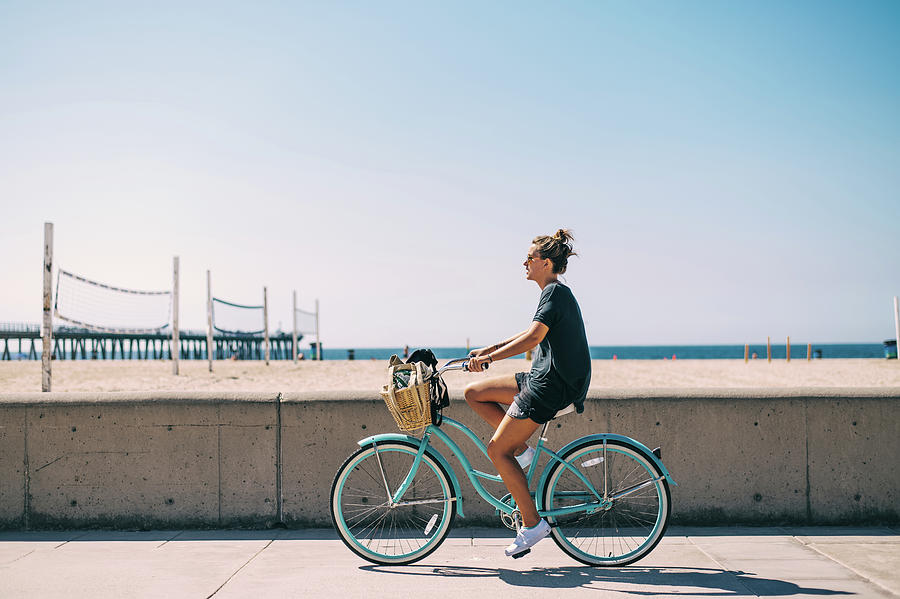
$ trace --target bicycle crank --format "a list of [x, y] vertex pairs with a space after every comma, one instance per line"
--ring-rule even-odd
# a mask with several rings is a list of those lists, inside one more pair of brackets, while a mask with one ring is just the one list
[[[515, 516], [515, 512], [511, 513], [505, 513], [498, 510], [501, 521], [505, 526], [511, 530], [518, 532], [518, 528]], [[505, 504], [513, 506], [514, 504], [511, 494], [507, 494], [500, 500]]]

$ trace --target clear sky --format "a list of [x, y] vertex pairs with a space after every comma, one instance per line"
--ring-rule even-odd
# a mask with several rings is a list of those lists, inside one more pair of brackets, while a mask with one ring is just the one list
[[214, 295], [240, 303], [259, 303], [264, 285], [269, 288], [272, 328], [290, 326], [290, 292], [296, 288], [304, 308], [320, 298], [323, 341], [329, 347], [420, 345], [445, 346], [495, 342], [528, 327], [540, 291], [521, 266], [532, 237], [565, 226], [575, 231], [577, 251], [566, 279], [581, 303], [591, 345], [741, 343], [790, 338], [796, 342], [876, 342], [893, 337], [892, 296], [900, 293], [900, 2], [802, 2], [151, 2], [1, 2], [0, 23], [0, 321], [40, 322], [43, 221], [55, 222], [56, 265], [123, 288], [158, 289], [170, 287], [172, 255], [181, 256], [181, 326], [205, 327], [206, 269], [212, 270]]

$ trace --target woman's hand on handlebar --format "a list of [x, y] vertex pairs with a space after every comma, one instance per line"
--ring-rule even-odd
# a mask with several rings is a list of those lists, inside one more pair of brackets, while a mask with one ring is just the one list
[[483, 372], [492, 361], [488, 356], [486, 351], [481, 355], [476, 354], [472, 356], [467, 363], [468, 371], [473, 372]]
[[469, 357], [475, 357], [486, 356], [491, 351], [492, 347], [482, 347], [484, 348], [474, 349], [469, 352]]

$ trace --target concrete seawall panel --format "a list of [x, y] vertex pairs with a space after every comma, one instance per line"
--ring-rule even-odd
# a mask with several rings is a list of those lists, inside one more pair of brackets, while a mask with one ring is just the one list
[[870, 519], [881, 520], [896, 520], [900, 506], [900, 400], [887, 401], [875, 398], [840, 398], [808, 402], [807, 430], [809, 460], [810, 518], [816, 521], [851, 523]]
[[21, 407], [13, 407], [0, 404], [0, 527], [11, 528], [23, 528], [26, 524], [24, 517], [26, 512], [25, 497], [27, 493], [26, 485], [25, 440], [25, 409]]
[[[104, 527], [109, 528], [245, 527], [330, 525], [329, 496], [334, 474], [362, 437], [397, 430], [381, 399], [364, 393], [52, 393], [0, 394], [0, 528]], [[678, 485], [672, 488], [673, 522], [687, 524], [809, 524], [899, 522], [900, 484], [895, 463], [900, 451], [900, 389], [733, 389], [610, 391], [590, 395], [583, 415], [570, 414], [550, 423], [549, 445], [555, 449], [582, 435], [605, 432], [625, 434], [652, 448], [661, 446], [663, 460]], [[438, 442], [461, 481], [466, 524], [499, 524], [493, 509], [478, 497], [455, 458]], [[457, 395], [446, 414], [470, 426], [486, 443], [491, 432]], [[463, 435], [451, 433], [479, 470], [492, 471], [491, 463]], [[497, 495], [506, 494], [502, 485], [486, 484]]]
[[[23, 476], [7, 477], [5, 471], [15, 472], [17, 461], [9, 460], [5, 451], [0, 462], [3, 474], [0, 510], [6, 526], [35, 528], [74, 527], [149, 528], [272, 524], [275, 519], [275, 394], [218, 395], [214, 398], [195, 394], [154, 394], [150, 396], [111, 394], [30, 394], [12, 403], [0, 398], [0, 406], [27, 422], [24, 435], [8, 435], [22, 440], [19, 453], [28, 459]], [[16, 513], [14, 508], [27, 502], [29, 507]]]

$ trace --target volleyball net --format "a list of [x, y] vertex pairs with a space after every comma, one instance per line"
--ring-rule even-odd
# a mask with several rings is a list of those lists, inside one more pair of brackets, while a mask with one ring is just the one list
[[258, 335], [264, 333], [266, 329], [264, 305], [244, 305], [224, 300], [220, 298], [212, 297], [212, 324], [214, 330], [224, 334], [245, 335]]
[[122, 288], [91, 280], [64, 270], [58, 269], [54, 313], [56, 318], [76, 326], [93, 331], [124, 334], [143, 334], [160, 333], [169, 327], [171, 320], [173, 295], [171, 290], [161, 291], [147, 291]]
[[298, 333], [318, 335], [318, 316], [316, 312], [311, 312], [299, 309], [295, 309], [296, 329]]
[[[294, 296], [293, 314], [294, 330], [295, 335], [300, 334], [304, 334], [315, 335], [315, 342], [310, 342], [310, 346], [314, 349], [313, 359], [322, 360], [321, 347], [321, 343], [319, 327], [319, 303], [316, 299], [315, 306], [315, 311], [302, 310], [296, 307], [296, 290]], [[297, 355], [297, 351], [295, 347], [295, 360]]]

